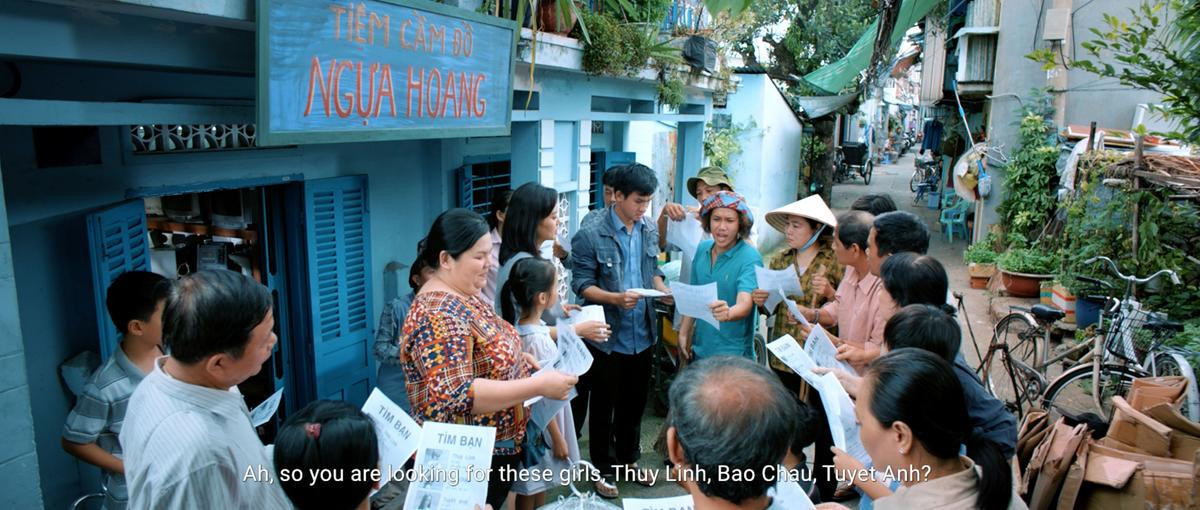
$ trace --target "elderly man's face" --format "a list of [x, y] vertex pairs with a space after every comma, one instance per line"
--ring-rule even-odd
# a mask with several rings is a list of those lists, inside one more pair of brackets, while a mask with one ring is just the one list
[[879, 250], [876, 240], [877, 230], [872, 227], [869, 234], [868, 240], [867, 259], [870, 273], [876, 276], [880, 275], [882, 265], [888, 256], [881, 256]]
[[223, 356], [219, 363], [220, 369], [219, 379], [225, 384], [231, 387], [240, 383], [259, 373], [263, 364], [269, 359], [277, 342], [277, 338], [273, 331], [275, 322], [272, 309], [267, 314], [261, 323], [251, 331], [249, 340], [238, 358], [223, 353], [216, 356]]

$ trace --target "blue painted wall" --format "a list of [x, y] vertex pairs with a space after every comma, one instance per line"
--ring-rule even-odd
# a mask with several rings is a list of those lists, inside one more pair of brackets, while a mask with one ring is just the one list
[[[62, 508], [78, 493], [77, 462], [58, 447], [62, 423], [73, 401], [58, 375], [58, 365], [84, 349], [97, 349], [90, 289], [84, 216], [97, 208], [123, 201], [127, 189], [148, 186], [174, 185], [301, 173], [308, 179], [357, 174], [368, 175], [372, 213], [372, 256], [376, 310], [372, 317], [378, 317], [382, 303], [384, 265], [393, 260], [409, 262], [414, 257], [416, 242], [425, 235], [424, 229], [444, 206], [436, 197], [451, 196], [439, 176], [439, 142], [410, 142], [309, 146], [283, 151], [246, 152], [233, 157], [214, 155], [167, 156], [168, 163], [128, 164], [120, 160], [93, 167], [33, 169], [29, 128], [0, 127], [0, 154], [5, 162], [3, 172], [13, 243], [13, 256], [30, 387], [41, 472], [47, 506]], [[121, 133], [115, 128], [102, 128], [102, 139], [108, 144], [118, 145]], [[103, 151], [107, 154], [120, 153], [116, 148]], [[160, 156], [130, 156], [154, 159]]]
[[[593, 77], [560, 71], [538, 71], [538, 87], [543, 97], [537, 118], [515, 119], [511, 137], [498, 137], [327, 145], [209, 154], [135, 156], [127, 153], [125, 127], [100, 127], [101, 164], [84, 167], [36, 168], [31, 127], [0, 126], [0, 156], [4, 204], [0, 209], [0, 425], [8, 436], [0, 452], [0, 508], [62, 508], [96, 483], [96, 470], [82, 465], [58, 447], [63, 422], [73, 402], [58, 373], [59, 364], [84, 349], [97, 350], [84, 218], [89, 213], [125, 200], [128, 190], [302, 174], [305, 179], [364, 174], [369, 178], [375, 322], [384, 303], [383, 268], [393, 261], [409, 263], [432, 218], [455, 204], [453, 171], [468, 157], [512, 153], [515, 186], [538, 176], [542, 118], [554, 120], [554, 182], [577, 180], [579, 121], [592, 119], [589, 98], [593, 95], [654, 100], [654, 83]], [[80, 10], [38, 3], [0, 5], [1, 54], [16, 55], [26, 85], [17, 97], [90, 101], [138, 101], [162, 97], [228, 100], [253, 104], [253, 32]], [[702, 122], [680, 122], [675, 186], [700, 167]], [[627, 129], [626, 122], [609, 121], [604, 135], [592, 139], [595, 147], [622, 151]], [[695, 93], [688, 101], [710, 104], [705, 95]], [[12, 247], [11, 272], [5, 258]]]

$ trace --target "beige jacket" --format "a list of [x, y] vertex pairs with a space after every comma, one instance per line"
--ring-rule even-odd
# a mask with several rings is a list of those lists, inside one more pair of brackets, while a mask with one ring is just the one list
[[[977, 489], [977, 481], [982, 470], [968, 457], [959, 457], [966, 469], [958, 473], [910, 486], [903, 486], [891, 495], [874, 501], [877, 510], [908, 509], [931, 509], [972, 510], [976, 509]], [[1010, 510], [1026, 510], [1027, 506], [1016, 493], [1015, 487], [1008, 508]]]

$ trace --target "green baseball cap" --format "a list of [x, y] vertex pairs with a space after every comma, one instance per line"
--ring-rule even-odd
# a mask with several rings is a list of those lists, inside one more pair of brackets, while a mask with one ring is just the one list
[[726, 185], [730, 191], [734, 190], [733, 184], [727, 173], [723, 169], [713, 166], [709, 166], [700, 169], [695, 177], [689, 178], [686, 183], [687, 189], [690, 195], [696, 198], [696, 189], [700, 181], [710, 186]]

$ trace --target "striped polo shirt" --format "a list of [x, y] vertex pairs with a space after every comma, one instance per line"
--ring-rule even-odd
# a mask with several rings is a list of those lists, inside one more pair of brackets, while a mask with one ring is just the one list
[[[122, 458], [122, 450], [118, 438], [124, 419], [129, 398], [145, 375], [130, 361], [122, 349], [118, 348], [92, 375], [87, 382], [74, 407], [66, 419], [62, 436], [68, 441], [80, 444], [95, 444], [118, 458]], [[105, 508], [112, 510], [124, 509], [128, 500], [125, 480], [123, 475], [102, 470], [102, 480], [107, 489]]]

